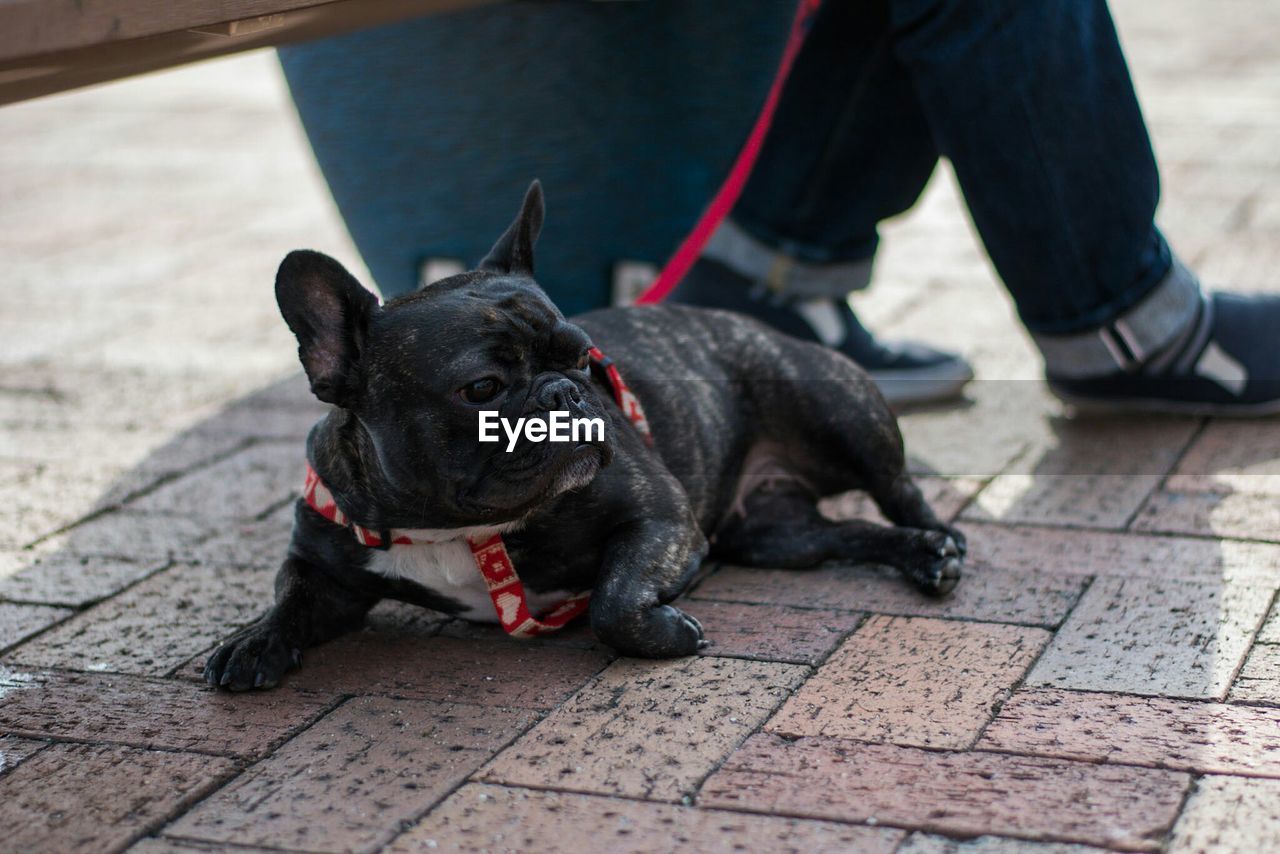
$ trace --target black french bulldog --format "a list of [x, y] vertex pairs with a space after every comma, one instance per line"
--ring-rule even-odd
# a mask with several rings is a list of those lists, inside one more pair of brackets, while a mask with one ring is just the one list
[[[530, 596], [529, 608], [590, 589], [589, 619], [596, 636], [627, 656], [687, 656], [706, 643], [700, 623], [671, 605], [708, 554], [747, 566], [806, 568], [830, 560], [891, 564], [926, 594], [946, 595], [958, 581], [965, 548], [964, 536], [937, 519], [906, 471], [898, 424], [870, 379], [842, 354], [779, 334], [747, 318], [725, 312], [674, 306], [608, 309], [566, 320], [533, 279], [533, 247], [544, 217], [541, 187], [533, 182], [519, 215], [476, 270], [457, 275], [381, 306], [340, 264], [316, 251], [290, 252], [279, 268], [275, 293], [315, 395], [335, 407], [308, 435], [307, 458], [346, 517], [371, 530], [408, 529], [432, 543], [371, 548], [300, 499], [291, 544], [275, 583], [275, 605], [258, 621], [219, 645], [204, 669], [208, 683], [234, 690], [271, 687], [300, 662], [301, 650], [359, 627], [368, 609], [385, 597], [472, 619], [494, 621], [494, 607], [467, 540], [499, 531]], [[554, 409], [606, 420], [605, 439], [575, 443], [519, 441], [514, 449], [478, 441], [478, 412], [488, 409], [504, 416], [543, 418]], [[652, 424], [652, 447], [624, 416], [604, 378], [591, 370], [586, 352], [593, 344], [614, 360]], [[864, 488], [896, 527], [826, 519], [815, 509], [818, 497]]]

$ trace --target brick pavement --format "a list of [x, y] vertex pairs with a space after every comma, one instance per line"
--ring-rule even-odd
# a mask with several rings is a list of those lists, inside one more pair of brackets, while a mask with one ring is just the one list
[[[1274, 421], [1068, 419], [1037, 382], [1039, 365], [969, 230], [949, 172], [942, 170], [913, 215], [887, 226], [878, 287], [856, 299], [869, 323], [963, 349], [980, 372], [965, 404], [903, 417], [912, 463], [937, 508], [970, 534], [970, 573], [949, 601], [929, 602], [875, 567], [829, 567], [806, 573], [718, 566], [684, 600], [716, 642], [698, 657], [662, 663], [618, 659], [581, 628], [528, 644], [399, 605], [379, 606], [365, 630], [309, 653], [305, 669], [270, 694], [229, 696], [204, 689], [198, 671], [216, 639], [257, 615], [286, 539], [303, 435], [320, 410], [298, 378], [293, 345], [276, 312], [268, 282], [283, 251], [310, 244], [360, 267], [301, 143], [270, 56], [257, 54], [0, 110], [0, 500], [0, 850], [490, 850], [999, 852], [1124, 850], [1257, 851], [1280, 848], [1280, 525], [1280, 426]], [[1165, 172], [1162, 228], [1209, 281], [1274, 290], [1280, 223], [1280, 10], [1262, 0], [1143, 2], [1114, 2]], [[833, 516], [875, 516], [866, 501], [850, 495], [829, 503]]]

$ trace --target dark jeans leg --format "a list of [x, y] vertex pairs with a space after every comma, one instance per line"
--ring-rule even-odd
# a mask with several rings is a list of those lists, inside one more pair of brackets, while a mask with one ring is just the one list
[[907, 72], [893, 54], [888, 3], [883, 0], [829, 0], [821, 9], [793, 69], [760, 157], [733, 215], [734, 222], [754, 238], [801, 262], [827, 264], [871, 259], [877, 244], [877, 222], [911, 208], [934, 170], [938, 156], [928, 124]]
[[1170, 270], [1170, 252], [1153, 223], [1159, 192], [1156, 162], [1106, 0], [891, 0], [895, 55], [908, 69], [941, 153], [952, 161], [968, 205], [992, 260], [1016, 300], [1022, 319], [1034, 333], [1071, 334], [1105, 323], [1142, 300]]
[[[760, 161], [733, 218], [751, 236], [799, 260], [820, 263], [867, 257], [875, 250], [875, 223], [914, 204], [938, 154], [951, 159], [981, 237], [1029, 329], [1040, 338], [1086, 332], [1110, 321], [1147, 299], [1170, 277], [1179, 280], [1155, 317], [1134, 319], [1134, 340], [1155, 346], [1194, 313], [1195, 277], [1172, 266], [1170, 250], [1152, 222], [1160, 190], [1155, 159], [1105, 0], [870, 0], [857, 3], [830, 3], [821, 14], [796, 67]], [[1095, 342], [1063, 350], [1059, 361], [1084, 360], [1088, 372], [1113, 362], [1093, 359], [1101, 346]]]

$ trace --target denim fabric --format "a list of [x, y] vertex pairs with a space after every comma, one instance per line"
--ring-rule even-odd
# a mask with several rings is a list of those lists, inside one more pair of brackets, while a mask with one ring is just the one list
[[[1030, 330], [1045, 335], [1067, 335], [1097, 327], [1142, 302], [1171, 273], [1171, 252], [1153, 222], [1160, 189], [1154, 156], [1112, 21], [1104, 0], [865, 0], [824, 5], [789, 81], [764, 150], [732, 218], [746, 233], [809, 264], [870, 259], [877, 243], [877, 223], [914, 205], [940, 155], [951, 160], [980, 236]], [[1194, 303], [1177, 308], [1194, 313]]]

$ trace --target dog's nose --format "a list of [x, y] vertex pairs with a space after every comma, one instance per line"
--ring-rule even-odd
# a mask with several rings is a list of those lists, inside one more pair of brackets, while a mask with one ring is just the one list
[[547, 381], [540, 387], [537, 399], [541, 408], [548, 411], [557, 410], [568, 411], [575, 408], [582, 403], [581, 393], [577, 385], [571, 380], [565, 377], [559, 377]]

